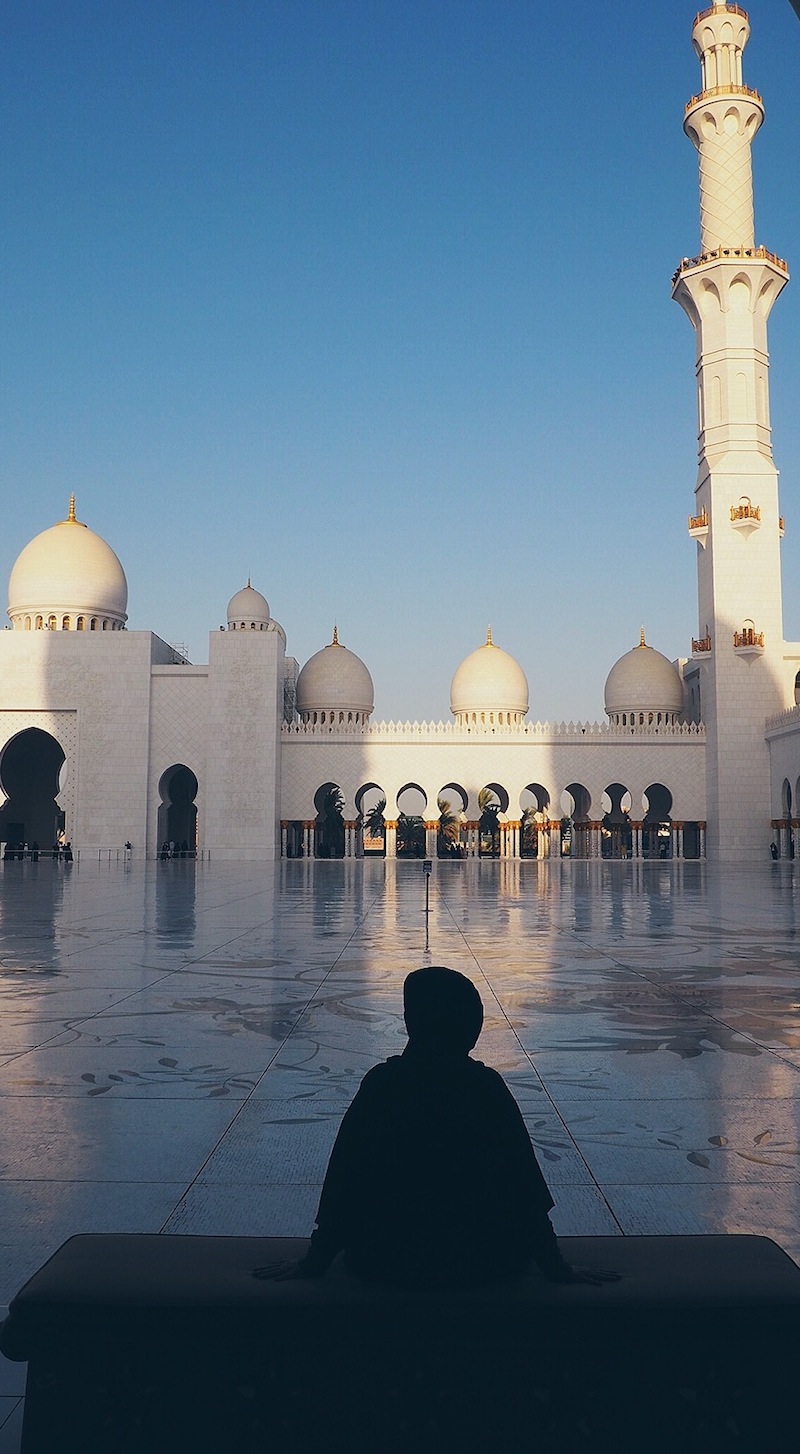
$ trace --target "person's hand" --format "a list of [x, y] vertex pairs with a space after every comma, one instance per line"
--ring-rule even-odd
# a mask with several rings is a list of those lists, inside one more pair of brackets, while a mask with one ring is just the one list
[[606, 1269], [600, 1269], [573, 1266], [569, 1267], [569, 1275], [566, 1281], [572, 1283], [597, 1286], [607, 1283], [617, 1282], [621, 1280], [621, 1275], [618, 1271]]
[[252, 1270], [251, 1274], [255, 1279], [281, 1281], [317, 1278], [324, 1276], [324, 1270], [316, 1270], [311, 1267], [305, 1258], [299, 1260], [274, 1262]]

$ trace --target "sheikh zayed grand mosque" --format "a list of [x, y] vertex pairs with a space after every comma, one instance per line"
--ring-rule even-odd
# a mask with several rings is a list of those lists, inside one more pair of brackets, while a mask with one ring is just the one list
[[207, 664], [194, 665], [152, 632], [126, 630], [128, 585], [115, 550], [78, 518], [73, 497], [66, 518], [36, 536], [18, 556], [9, 580], [8, 627], [0, 637], [0, 844], [46, 850], [63, 834], [81, 854], [102, 854], [128, 845], [136, 858], [177, 850], [215, 858], [410, 856], [763, 859], [770, 851], [792, 855], [800, 805], [800, 644], [783, 640], [780, 544], [784, 532], [770, 430], [767, 319], [788, 278], [787, 264], [755, 240], [750, 146], [765, 116], [761, 97], [742, 80], [749, 17], [737, 4], [714, 3], [693, 22], [692, 42], [701, 66], [700, 89], [686, 107], [684, 128], [699, 154], [701, 240], [699, 253], [679, 261], [672, 291], [695, 331], [698, 410], [698, 473], [687, 528], [697, 554], [698, 627], [685, 656], [673, 664], [643, 637], [610, 669], [605, 686], [605, 720], [586, 725], [528, 722], [528, 682], [522, 667], [487, 635], [451, 678], [451, 720], [435, 723], [375, 723], [372, 679], [366, 664], [336, 636], [299, 669], [266, 598], [248, 582], [228, 603], [226, 628], [210, 634]]

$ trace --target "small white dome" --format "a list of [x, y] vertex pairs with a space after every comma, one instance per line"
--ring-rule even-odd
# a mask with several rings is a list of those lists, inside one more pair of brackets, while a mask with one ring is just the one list
[[127, 581], [120, 561], [110, 546], [75, 517], [75, 499], [72, 495], [67, 519], [36, 536], [18, 556], [10, 576], [8, 613], [16, 630], [48, 625], [53, 629], [91, 629], [91, 621], [95, 623], [94, 629], [121, 629], [127, 619]]
[[247, 585], [233, 595], [227, 606], [227, 624], [229, 629], [240, 630], [248, 629], [265, 630], [270, 623], [270, 609], [266, 598], [252, 587], [248, 577]]
[[338, 630], [334, 628], [333, 640], [330, 644], [312, 656], [299, 673], [296, 689], [297, 710], [305, 721], [334, 722], [365, 722], [374, 708], [374, 689], [371, 676], [363, 661], [338, 641]]
[[521, 667], [508, 653], [494, 645], [489, 628], [486, 643], [467, 657], [457, 669], [451, 684], [451, 711], [457, 720], [473, 722], [479, 725], [508, 724], [520, 721], [528, 712], [529, 692], [527, 679]]
[[606, 681], [604, 694], [606, 714], [612, 719], [619, 719], [621, 715], [654, 714], [657, 719], [659, 712], [666, 720], [673, 721], [680, 717], [684, 704], [684, 693], [682, 680], [675, 666], [662, 654], [646, 644], [643, 629], [639, 645], [622, 656], [612, 668]]

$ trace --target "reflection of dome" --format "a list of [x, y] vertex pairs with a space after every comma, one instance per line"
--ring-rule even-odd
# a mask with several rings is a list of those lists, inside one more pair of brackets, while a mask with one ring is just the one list
[[474, 723], [480, 725], [509, 724], [521, 721], [527, 712], [529, 701], [528, 682], [519, 664], [507, 653], [493, 644], [489, 628], [485, 645], [470, 654], [458, 667], [451, 683], [451, 711], [460, 724]]
[[648, 725], [677, 721], [683, 711], [684, 701], [683, 683], [677, 669], [665, 656], [646, 644], [643, 629], [639, 645], [623, 655], [611, 669], [605, 684], [605, 711], [615, 725]]
[[109, 545], [75, 518], [75, 498], [71, 496], [68, 518], [35, 537], [18, 556], [10, 577], [8, 613], [16, 629], [73, 629], [120, 630], [127, 619], [127, 583], [121, 563]]
[[227, 606], [227, 620], [228, 630], [266, 630], [270, 620], [269, 604], [263, 595], [252, 587], [248, 578], [247, 585], [232, 597]]
[[304, 721], [325, 723], [366, 722], [374, 707], [374, 687], [369, 671], [360, 658], [339, 643], [337, 629], [334, 628], [333, 641], [309, 659], [298, 676], [296, 690], [297, 710]]

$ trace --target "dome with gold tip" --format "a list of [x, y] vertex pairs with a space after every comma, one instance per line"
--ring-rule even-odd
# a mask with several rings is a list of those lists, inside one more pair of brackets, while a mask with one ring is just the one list
[[121, 563], [111, 547], [76, 517], [75, 498], [72, 494], [67, 518], [36, 536], [18, 556], [10, 576], [8, 614], [15, 630], [45, 629], [56, 630], [121, 630], [127, 619], [127, 582]]
[[253, 588], [249, 576], [246, 586], [234, 594], [227, 606], [227, 625], [229, 630], [267, 630], [270, 620], [270, 610], [268, 601], [260, 592]]
[[644, 628], [642, 628], [638, 645], [620, 658], [612, 668], [606, 680], [604, 696], [606, 713], [614, 725], [628, 726], [673, 723], [679, 719], [684, 707], [683, 682], [675, 666], [662, 654], [646, 644]]
[[371, 676], [363, 661], [339, 642], [338, 630], [335, 626], [332, 641], [308, 660], [298, 675], [296, 690], [297, 710], [304, 722], [329, 726], [366, 723], [374, 708], [374, 689]]
[[528, 711], [529, 692], [527, 679], [522, 669], [513, 657], [493, 643], [491, 629], [489, 627], [485, 644], [465, 658], [455, 672], [451, 685], [451, 710], [459, 725], [468, 726], [512, 725], [521, 722]]

